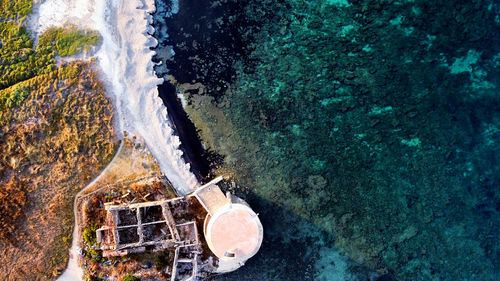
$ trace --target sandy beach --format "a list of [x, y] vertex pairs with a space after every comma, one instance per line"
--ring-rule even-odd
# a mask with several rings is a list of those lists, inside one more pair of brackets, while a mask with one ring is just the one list
[[38, 35], [51, 26], [60, 26], [68, 23], [75, 24], [83, 28], [90, 28], [96, 30], [101, 34], [103, 41], [95, 56], [109, 95], [115, 105], [118, 131], [140, 136], [144, 139], [148, 147], [159, 163], [162, 171], [171, 182], [179, 194], [187, 194], [199, 185], [195, 177], [189, 170], [190, 166], [182, 158], [182, 152], [179, 148], [180, 141], [174, 134], [171, 123], [167, 116], [167, 111], [158, 95], [157, 86], [164, 81], [156, 76], [153, 69], [154, 64], [151, 59], [155, 52], [149, 48], [157, 46], [157, 40], [150, 35], [154, 32], [154, 28], [150, 25], [152, 21], [151, 13], [155, 11], [154, 0], [135, 0], [131, 1], [109, 0], [102, 1], [90, 0], [48, 0], [34, 7], [34, 15], [30, 24], [33, 32]]

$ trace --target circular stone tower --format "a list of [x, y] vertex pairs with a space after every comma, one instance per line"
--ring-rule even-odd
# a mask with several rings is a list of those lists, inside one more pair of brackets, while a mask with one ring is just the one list
[[257, 253], [262, 243], [263, 237], [263, 228], [258, 216], [248, 205], [245, 201], [237, 197], [229, 195], [226, 197], [215, 183], [223, 178], [218, 178], [196, 190], [194, 194], [207, 211], [208, 213], [204, 222], [204, 235], [210, 249], [219, 259], [219, 266], [217, 272], [223, 273], [235, 270], [243, 265], [246, 261]]
[[219, 259], [227, 262], [241, 265], [247, 260], [257, 253], [261, 245], [263, 237], [263, 230], [262, 225], [256, 213], [245, 204], [237, 203], [230, 203], [218, 209], [213, 216], [207, 215], [205, 222], [204, 234], [208, 245], [211, 250]]

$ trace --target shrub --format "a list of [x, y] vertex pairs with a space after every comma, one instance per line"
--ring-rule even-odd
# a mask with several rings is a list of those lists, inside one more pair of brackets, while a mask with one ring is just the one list
[[83, 233], [83, 238], [87, 245], [92, 246], [97, 242], [96, 231], [97, 227], [95, 225], [91, 227], [84, 230]]
[[51, 28], [44, 32], [40, 37], [39, 46], [38, 44], [37, 49], [45, 48], [46, 47], [55, 46], [59, 56], [69, 56], [74, 55], [83, 51], [85, 47], [91, 45], [95, 46], [98, 45], [101, 39], [100, 35], [97, 32], [88, 30], [80, 30], [75, 26], [69, 26], [63, 27]]
[[8, 89], [4, 91], [0, 98], [0, 107], [3, 108], [10, 108], [19, 107], [26, 99], [29, 95], [30, 91], [28, 87], [23, 85], [16, 85], [18, 86], [13, 86], [10, 91]]
[[123, 277], [122, 281], [140, 281], [140, 279], [136, 277], [129, 274], [127, 274], [127, 275]]
[[90, 249], [86, 251], [85, 256], [86, 258], [90, 259], [92, 263], [97, 263], [101, 262], [102, 258], [102, 256], [100, 252], [98, 250], [94, 249]]
[[0, 188], [0, 239], [7, 237], [13, 234], [14, 225], [17, 220], [23, 216], [22, 209], [27, 202], [27, 197], [24, 185], [24, 183], [12, 176], [9, 182], [5, 185]]

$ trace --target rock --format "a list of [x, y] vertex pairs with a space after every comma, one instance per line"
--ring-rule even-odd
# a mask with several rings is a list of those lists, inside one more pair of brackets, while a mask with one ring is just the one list
[[343, 215], [342, 215], [340, 219], [340, 223], [344, 225], [349, 221], [352, 219], [353, 215], [352, 213], [347, 213]]
[[399, 243], [401, 243], [412, 238], [418, 233], [418, 229], [417, 228], [413, 226], [409, 226], [403, 231], [404, 232], [394, 239], [394, 242]]
[[376, 279], [374, 280], [377, 281], [393, 281], [395, 280], [393, 276], [389, 274], [385, 274], [381, 276], [380, 276]]
[[327, 184], [327, 180], [323, 177], [320, 175], [312, 175], [308, 177], [307, 182], [308, 186], [311, 188], [315, 189], [319, 188], [320, 189], [326, 186]]

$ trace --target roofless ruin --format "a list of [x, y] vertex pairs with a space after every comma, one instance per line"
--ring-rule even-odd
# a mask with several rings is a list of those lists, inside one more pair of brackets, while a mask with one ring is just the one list
[[[261, 245], [263, 236], [263, 228], [257, 215], [248, 205], [245, 201], [229, 193], [225, 195], [217, 184], [223, 177], [218, 177], [186, 196], [156, 201], [123, 204], [105, 203], [104, 207], [106, 211], [106, 224], [96, 231], [97, 238], [104, 257], [126, 256], [133, 253], [156, 252], [170, 250], [175, 252], [171, 273], [171, 280], [195, 280], [199, 270], [199, 261], [198, 256], [201, 252], [203, 247], [202, 243], [205, 242], [212, 253], [219, 259], [214, 272], [220, 273], [233, 271], [242, 266], [246, 261], [257, 253]], [[186, 222], [185, 218], [198, 211], [194, 205], [201, 205], [207, 214], [203, 222], [203, 228], [201, 232], [194, 219]], [[204, 240], [199, 239], [200, 232], [204, 234]]]

